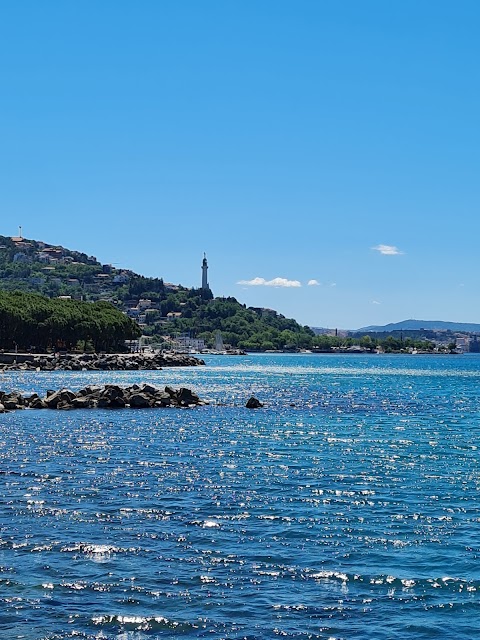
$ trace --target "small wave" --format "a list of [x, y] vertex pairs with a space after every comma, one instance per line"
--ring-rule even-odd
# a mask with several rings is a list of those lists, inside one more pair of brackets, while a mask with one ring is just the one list
[[174, 630], [177, 632], [188, 631], [199, 628], [199, 624], [184, 622], [180, 622], [161, 616], [118, 615], [108, 615], [100, 615], [92, 617], [91, 621], [94, 626], [111, 627], [133, 628], [140, 631], [149, 631]]

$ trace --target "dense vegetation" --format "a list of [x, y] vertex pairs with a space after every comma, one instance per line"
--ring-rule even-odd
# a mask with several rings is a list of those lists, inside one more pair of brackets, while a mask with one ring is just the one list
[[[213, 345], [216, 331], [221, 331], [224, 343], [233, 347], [253, 350], [306, 348], [311, 344], [314, 334], [310, 328], [301, 326], [294, 320], [288, 319], [272, 310], [248, 308], [232, 297], [212, 299], [211, 292], [206, 293], [199, 289], [183, 289], [174, 293], [143, 292], [142, 297], [147, 295], [157, 303], [159, 310], [147, 314], [147, 327], [143, 327], [145, 335], [152, 335], [188, 333], [193, 337], [204, 339], [208, 347]], [[161, 319], [171, 312], [182, 313], [181, 317], [166, 322]]]
[[125, 315], [106, 302], [87, 303], [73, 300], [49, 299], [39, 295], [21, 292], [0, 292], [0, 348], [7, 350], [30, 350], [33, 346], [36, 350], [86, 348], [98, 351], [106, 351], [111, 352], [125, 350], [125, 340], [137, 338], [140, 333], [138, 326]]

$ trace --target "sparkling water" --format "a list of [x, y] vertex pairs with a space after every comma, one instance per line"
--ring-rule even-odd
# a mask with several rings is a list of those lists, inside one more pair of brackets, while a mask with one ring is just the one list
[[[33, 639], [94, 638], [133, 640], [160, 638], [268, 639], [273, 638], [377, 639], [404, 638], [474, 638], [480, 636], [480, 455], [480, 356], [257, 355], [241, 357], [211, 356], [204, 367], [145, 372], [53, 372], [0, 374], [0, 390], [42, 393], [65, 386], [75, 391], [88, 384], [149, 382], [158, 385], [189, 386], [212, 404], [188, 409], [42, 411], [28, 410], [0, 415], [0, 637]], [[252, 393], [265, 403], [264, 409], [249, 410], [243, 405]]]

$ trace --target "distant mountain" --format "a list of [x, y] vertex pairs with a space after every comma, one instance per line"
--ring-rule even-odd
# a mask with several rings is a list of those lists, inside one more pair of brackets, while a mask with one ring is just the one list
[[392, 323], [381, 326], [369, 326], [358, 329], [354, 332], [367, 332], [376, 333], [405, 330], [406, 331], [430, 330], [437, 331], [446, 330], [461, 332], [480, 332], [480, 324], [474, 323], [465, 323], [428, 320], [418, 320], [410, 319], [396, 323]]
[[313, 331], [315, 335], [327, 335], [332, 333], [333, 332], [334, 334], [334, 329], [332, 332], [332, 329], [321, 327], [310, 327], [312, 331]]

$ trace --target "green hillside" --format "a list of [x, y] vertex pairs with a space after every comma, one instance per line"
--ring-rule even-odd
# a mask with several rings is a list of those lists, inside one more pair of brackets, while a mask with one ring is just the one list
[[233, 298], [213, 298], [211, 292], [188, 288], [164, 282], [161, 278], [147, 278], [128, 270], [103, 265], [92, 256], [79, 252], [33, 240], [0, 236], [0, 290], [38, 293], [51, 298], [63, 297], [91, 302], [108, 301], [139, 324], [143, 334], [157, 338], [185, 333], [204, 340], [208, 346], [213, 346], [215, 332], [221, 330], [224, 343], [236, 348], [253, 349], [284, 349], [307, 348], [312, 346], [314, 335], [310, 329], [269, 309], [248, 308]]

